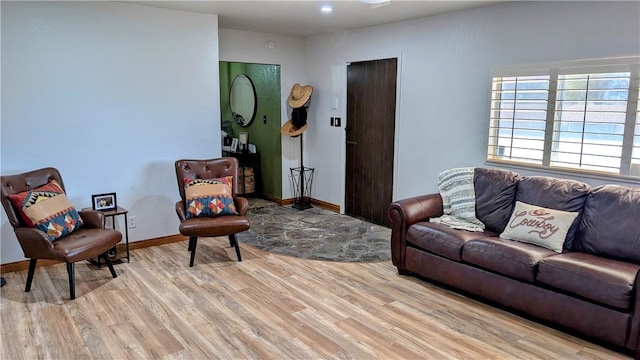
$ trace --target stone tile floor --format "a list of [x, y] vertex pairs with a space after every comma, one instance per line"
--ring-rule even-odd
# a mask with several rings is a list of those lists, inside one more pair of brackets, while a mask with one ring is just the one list
[[349, 262], [381, 261], [390, 260], [390, 242], [391, 230], [347, 215], [343, 215], [327, 210], [315, 207], [305, 210], [294, 209], [290, 206], [283, 206], [261, 199], [250, 199], [250, 209], [248, 215], [252, 228], [246, 232], [237, 234], [240, 242], [268, 251], [280, 254], [310, 259]]

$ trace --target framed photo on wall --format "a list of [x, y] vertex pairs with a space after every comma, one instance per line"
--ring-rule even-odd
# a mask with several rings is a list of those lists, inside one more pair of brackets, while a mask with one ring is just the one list
[[116, 193], [106, 193], [100, 194], [92, 195], [92, 206], [93, 210], [106, 211], [113, 210], [117, 209], [117, 204]]
[[238, 146], [239, 141], [238, 138], [233, 138], [230, 149], [232, 153], [233, 152], [237, 152]]

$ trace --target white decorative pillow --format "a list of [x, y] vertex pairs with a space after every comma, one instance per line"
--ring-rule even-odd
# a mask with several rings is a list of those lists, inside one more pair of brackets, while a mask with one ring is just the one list
[[573, 222], [577, 216], [579, 212], [568, 212], [540, 207], [517, 201], [514, 210], [508, 223], [500, 237], [504, 239], [514, 240], [541, 246], [560, 253], [568, 231]]

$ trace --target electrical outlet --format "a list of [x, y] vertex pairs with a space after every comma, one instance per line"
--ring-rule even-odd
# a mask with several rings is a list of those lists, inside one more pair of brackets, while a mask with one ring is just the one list
[[334, 122], [335, 118], [333, 117], [331, 117], [330, 120], [330, 126], [334, 126]]
[[136, 228], [136, 217], [134, 216], [129, 216], [128, 219], [128, 227], [131, 228]]
[[341, 125], [341, 118], [339, 117], [335, 117], [334, 120], [334, 126], [336, 127], [340, 127]]

